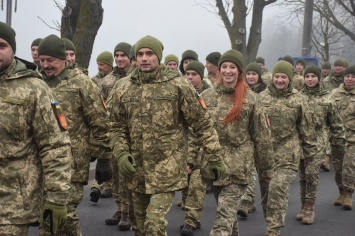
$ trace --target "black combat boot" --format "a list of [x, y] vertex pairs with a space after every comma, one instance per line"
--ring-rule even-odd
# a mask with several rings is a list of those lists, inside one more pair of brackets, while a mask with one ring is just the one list
[[97, 203], [99, 199], [101, 194], [100, 190], [96, 188], [92, 188], [90, 194], [90, 201], [95, 202], [93, 203]]
[[185, 236], [193, 236], [194, 234], [193, 232], [194, 228], [193, 226], [186, 224], [185, 224], [183, 228], [181, 230], [180, 235]]

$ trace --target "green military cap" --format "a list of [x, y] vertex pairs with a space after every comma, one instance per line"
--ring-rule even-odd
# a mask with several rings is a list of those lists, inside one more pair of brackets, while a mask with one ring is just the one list
[[39, 46], [39, 44], [42, 39], [43, 38], [38, 38], [34, 40], [31, 44], [31, 48], [34, 46]]
[[62, 39], [55, 35], [51, 34], [43, 39], [41, 41], [38, 48], [38, 54], [41, 55], [45, 55], [50, 56], [61, 59], [65, 60], [66, 58], [66, 49], [65, 44]]
[[331, 70], [331, 64], [329, 62], [325, 61], [322, 65], [322, 69], [327, 69]]
[[299, 63], [303, 65], [304, 68], [306, 65], [306, 61], [302, 58], [300, 58], [296, 60], [295, 64], [298, 64]]
[[185, 50], [187, 51], [183, 52], [181, 62], [182, 62], [186, 59], [198, 60], [198, 55], [195, 51], [191, 50]]
[[187, 70], [185, 71], [192, 70], [196, 72], [200, 75], [201, 79], [203, 79], [204, 75], [204, 66], [201, 62], [197, 61], [191, 61], [191, 62], [187, 64], [186, 69]]
[[240, 70], [243, 71], [244, 67], [244, 61], [243, 56], [239, 51], [232, 49], [227, 51], [220, 57], [218, 64], [219, 67], [221, 67], [221, 64], [226, 61], [231, 62], [237, 65]]
[[285, 55], [281, 60], [288, 62], [292, 65], [293, 68], [294, 65], [294, 61], [292, 57], [293, 56], [287, 55]]
[[0, 22], [0, 38], [2, 38], [7, 41], [7, 42], [12, 48], [15, 54], [16, 51], [16, 42], [15, 38], [16, 34], [14, 30], [10, 26], [3, 22]]
[[264, 65], [265, 65], [265, 59], [261, 57], [257, 57], [255, 60], [256, 63], [260, 63]]
[[170, 54], [166, 56], [164, 60], [164, 64], [166, 65], [169, 63], [167, 62], [173, 61], [177, 63], [178, 65], [179, 61], [179, 60], [177, 56], [173, 54]]
[[157, 56], [160, 62], [162, 58], [162, 54], [164, 47], [161, 41], [154, 37], [149, 35], [148, 35], [144, 37], [140, 39], [139, 39], [135, 45], [135, 53], [137, 56], [137, 52], [142, 48], [150, 48]]
[[277, 73], [283, 73], [287, 75], [292, 82], [293, 78], [293, 68], [291, 64], [287, 61], [281, 60], [276, 63], [273, 69], [272, 75], [274, 76]]
[[66, 49], [67, 50], [75, 51], [74, 52], [75, 54], [76, 50], [74, 43], [70, 40], [66, 38], [62, 38], [63, 42], [65, 43]]
[[132, 61], [132, 59], [136, 58], [134, 51], [135, 45], [133, 45], [130, 50], [129, 55], [130, 61]]
[[206, 61], [210, 62], [211, 63], [216, 66], [218, 66], [218, 62], [221, 56], [221, 53], [217, 52], [213, 52], [209, 54], [206, 57]]
[[110, 66], [112, 66], [113, 62], [113, 56], [111, 52], [105, 51], [101, 53], [97, 56], [96, 62], [100, 62], [104, 63]]
[[343, 75], [344, 76], [349, 75], [350, 74], [355, 75], [355, 65], [353, 65], [348, 67], [344, 70]]
[[245, 73], [246, 74], [250, 71], [252, 71], [258, 74], [259, 78], [261, 78], [261, 69], [258, 63], [254, 62], [249, 64], [248, 64], [246, 68]]
[[316, 75], [318, 78], [319, 80], [321, 77], [321, 69], [318, 67], [314, 65], [311, 65], [307, 67], [306, 68], [304, 72], [304, 76], [305, 78], [308, 73], [312, 73]]
[[130, 51], [132, 47], [133, 46], [128, 43], [124, 42], [121, 42], [117, 44], [114, 49], [114, 54], [117, 51], [121, 51], [128, 57], [129, 57]]
[[334, 66], [341, 66], [345, 67], [345, 63], [343, 59], [340, 58], [338, 59], [334, 62]]

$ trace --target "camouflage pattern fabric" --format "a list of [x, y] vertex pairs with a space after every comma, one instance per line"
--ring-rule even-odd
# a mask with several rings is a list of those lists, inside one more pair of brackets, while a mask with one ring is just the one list
[[133, 191], [132, 195], [133, 199], [134, 212], [135, 214], [137, 225], [137, 230], [135, 235], [140, 236], [156, 235], [157, 236], [167, 236], [166, 228], [168, 223], [165, 217], [172, 205], [175, 193], [174, 191], [170, 192], [161, 193], [153, 194], [148, 194], [136, 192]]
[[102, 88], [102, 79], [105, 77], [103, 76], [99, 73], [98, 74], [92, 77], [91, 80], [98, 86], [99, 90], [100, 92]]
[[[79, 182], [87, 184], [89, 175], [90, 157], [95, 157], [98, 159], [110, 159], [112, 153], [108, 144], [109, 140], [108, 132], [109, 128], [106, 110], [95, 85], [81, 70], [77, 69], [64, 69], [61, 74], [54, 78], [45, 80], [52, 89], [61, 105], [62, 110], [66, 116], [69, 127], [69, 134], [72, 144], [71, 149], [74, 159], [72, 163], [72, 182]], [[89, 140], [89, 134], [92, 134], [92, 138]]]
[[91, 189], [93, 188], [97, 188], [101, 192], [105, 189], [112, 189], [113, 179], [112, 177], [112, 179], [108, 181], [103, 183], [100, 186], [96, 180], [94, 180], [92, 184]]
[[222, 186], [213, 186], [213, 191], [217, 204], [216, 216], [214, 222], [214, 223], [209, 235], [214, 236], [228, 235], [239, 236], [238, 222], [236, 215], [240, 199], [243, 194], [245, 190], [245, 185], [233, 184]]
[[0, 225], [0, 235], [3, 236], [27, 236], [29, 230], [28, 225]]
[[70, 152], [70, 142], [68, 134], [64, 129], [60, 127], [51, 104], [54, 97], [53, 93], [43, 81], [34, 64], [17, 59], [15, 59], [9, 67], [0, 73], [0, 138], [0, 165], [1, 181], [0, 190], [1, 194], [0, 201], [0, 225], [25, 225], [37, 223], [43, 200], [58, 204], [65, 205], [67, 202], [70, 178], [70, 163], [72, 159]]
[[[304, 95], [309, 99], [307, 100], [309, 109], [315, 126], [317, 140], [318, 154], [314, 161], [306, 168], [304, 167], [304, 163], [300, 164], [299, 168], [300, 182], [300, 188], [301, 198], [315, 199], [318, 188], [319, 174], [320, 165], [323, 161], [323, 157], [327, 154], [327, 145], [331, 142], [331, 148], [336, 149], [340, 155], [334, 155], [332, 158], [335, 163], [342, 161], [345, 148], [345, 133], [343, 121], [340, 115], [335, 101], [328, 91], [324, 90], [322, 86], [318, 86], [315, 88], [310, 88], [306, 87], [300, 91]], [[337, 168], [336, 164], [334, 170], [338, 187], [341, 187], [341, 178], [342, 170]]]
[[257, 173], [255, 168], [253, 168], [248, 177], [248, 182], [243, 195], [241, 198], [241, 201], [247, 202], [249, 204], [254, 204], [255, 206], [255, 197], [256, 185], [256, 181]]
[[342, 165], [343, 171], [342, 176], [344, 185], [350, 189], [354, 189], [355, 163], [354, 147], [355, 145], [355, 88], [346, 89], [343, 84], [337, 89], [333, 90], [332, 94], [335, 100], [341, 116], [343, 120], [345, 129], [345, 135], [347, 142], [347, 148]]
[[303, 89], [304, 85], [304, 78], [303, 76], [296, 73], [295, 73], [292, 80], [293, 87], [299, 91]]
[[[67, 207], [67, 220], [65, 226], [62, 228], [58, 229], [56, 236], [81, 236], [82, 234], [78, 216], [76, 213], [76, 209], [82, 200], [84, 191], [82, 183], [71, 183], [71, 187], [69, 193], [69, 197]], [[39, 230], [39, 235], [42, 236], [51, 236], [50, 229], [49, 217], [40, 225]]]
[[265, 69], [264, 69], [262, 73], [261, 77], [264, 83], [267, 85], [271, 82], [272, 78], [272, 73], [269, 71]]
[[334, 76], [333, 72], [325, 78], [324, 79], [322, 82], [323, 87], [328, 91], [331, 92], [335, 89], [339, 87], [344, 82], [344, 78], [342, 76], [336, 77]]

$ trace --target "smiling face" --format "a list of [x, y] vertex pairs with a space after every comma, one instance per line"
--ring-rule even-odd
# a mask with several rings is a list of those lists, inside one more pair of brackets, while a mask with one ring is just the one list
[[319, 78], [313, 73], [307, 73], [305, 76], [305, 82], [306, 86], [311, 88], [316, 87], [319, 81]]
[[223, 62], [220, 68], [220, 71], [222, 75], [222, 78], [223, 84], [234, 88], [236, 84], [240, 73], [238, 68], [237, 65], [231, 62]]
[[273, 77], [272, 81], [276, 89], [281, 90], [287, 90], [289, 85], [290, 81], [289, 77], [286, 74], [282, 73], [275, 73]]
[[119, 69], [124, 69], [130, 66], [130, 60], [128, 56], [122, 51], [117, 50], [114, 54], [114, 59], [116, 64]]
[[248, 71], [246, 74], [246, 78], [247, 82], [249, 85], [250, 86], [254, 86], [258, 84], [259, 76], [256, 72], [252, 71]]
[[50, 56], [44, 55], [40, 55], [39, 57], [41, 66], [45, 73], [48, 78], [56, 76], [60, 74], [65, 68], [66, 64], [66, 60], [61, 59]]
[[344, 78], [344, 84], [346, 88], [351, 88], [355, 87], [355, 74], [347, 74]]

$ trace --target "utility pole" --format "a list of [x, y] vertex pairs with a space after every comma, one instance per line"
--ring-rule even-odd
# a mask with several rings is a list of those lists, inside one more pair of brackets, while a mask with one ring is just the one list
[[313, 0], [305, 0], [304, 20], [303, 29], [302, 49], [301, 55], [304, 57], [309, 57], [311, 52], [311, 43], [312, 29], [313, 9]]
[[7, 0], [7, 6], [6, 23], [10, 26], [11, 26], [12, 20], [12, 0]]

